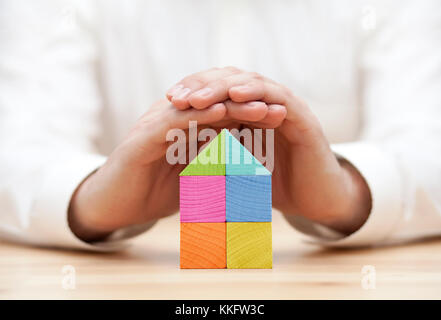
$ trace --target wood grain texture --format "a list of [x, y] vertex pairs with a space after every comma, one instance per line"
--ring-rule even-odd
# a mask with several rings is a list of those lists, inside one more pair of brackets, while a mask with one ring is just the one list
[[267, 222], [271, 221], [272, 204], [271, 183], [271, 176], [226, 176], [226, 222]]
[[212, 140], [203, 150], [199, 152], [198, 156], [190, 162], [190, 163], [180, 174], [180, 176], [192, 176], [196, 175], [200, 176], [207, 175], [225, 175], [225, 130], [222, 130], [215, 139]]
[[217, 269], [226, 268], [226, 223], [181, 223], [180, 242], [180, 265], [181, 269], [197, 269], [201, 268], [212, 269]]
[[272, 268], [272, 222], [227, 222], [227, 268], [232, 269], [268, 269]]
[[249, 152], [230, 132], [225, 130], [225, 151], [226, 175], [271, 175], [271, 173]]
[[[328, 249], [302, 240], [303, 236], [292, 228], [278, 211], [274, 211], [272, 224], [273, 238], [273, 269], [184, 269], [179, 269], [179, 235], [180, 226], [178, 214], [160, 220], [152, 229], [130, 240], [132, 245], [124, 249], [104, 254], [77, 250], [62, 250], [34, 247], [0, 241], [0, 299], [230, 299], [430, 299], [441, 299], [441, 239], [437, 238], [402, 245], [371, 248], [355, 248], [350, 250]], [[376, 289], [364, 290], [360, 282], [366, 275], [362, 271], [365, 264], [376, 267]], [[65, 275], [62, 271], [65, 265], [72, 265], [76, 271], [76, 286], [74, 290], [63, 290], [62, 282]]]
[[225, 222], [226, 218], [225, 214], [226, 210], [225, 205], [225, 176], [180, 176], [180, 222]]

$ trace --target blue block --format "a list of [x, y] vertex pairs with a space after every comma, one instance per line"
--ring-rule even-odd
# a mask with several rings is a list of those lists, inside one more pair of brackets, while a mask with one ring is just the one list
[[271, 176], [266, 175], [254, 176], [230, 176], [226, 175], [226, 222], [272, 222], [272, 204], [271, 181]]
[[271, 173], [249, 152], [229, 131], [225, 131], [225, 155], [226, 171], [226, 175], [271, 175]]

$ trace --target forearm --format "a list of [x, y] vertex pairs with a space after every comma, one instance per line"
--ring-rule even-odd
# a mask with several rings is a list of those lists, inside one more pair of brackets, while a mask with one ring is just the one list
[[[295, 148], [291, 157], [293, 161], [291, 166], [292, 173], [288, 171], [282, 172], [276, 170], [275, 181], [277, 190], [282, 190], [282, 197], [280, 192], [274, 194], [274, 206], [288, 216], [301, 216], [308, 220], [330, 228], [340, 233], [348, 235], [359, 229], [366, 221], [371, 210], [371, 197], [369, 188], [363, 177], [354, 166], [344, 159], [337, 159], [334, 153], [326, 146], [318, 153], [309, 151], [304, 148]], [[282, 181], [288, 181], [282, 185], [276, 185]], [[307, 163], [307, 166], [301, 166], [301, 163]], [[283, 179], [278, 176], [283, 175]]]
[[[147, 190], [146, 183], [154, 178], [148, 170], [137, 169], [124, 165], [110, 156], [104, 165], [90, 175], [78, 186], [73, 195], [70, 202], [68, 216], [69, 226], [76, 236], [87, 242], [101, 241], [117, 230], [134, 225], [140, 225], [153, 221], [155, 217], [160, 216], [160, 208], [156, 208], [156, 204], [145, 194], [140, 192], [140, 186], [145, 185]], [[158, 204], [160, 199], [156, 199]]]
[[345, 202], [346, 206], [345, 210], [341, 212], [341, 215], [332, 220], [326, 221], [323, 224], [335, 230], [347, 235], [351, 234], [360, 228], [366, 221], [371, 210], [372, 204], [371, 196], [369, 188], [366, 182], [356, 168], [344, 159], [339, 159], [339, 163], [342, 171], [342, 183], [347, 194], [347, 198]]
[[112, 232], [107, 230], [100, 230], [95, 226], [90, 224], [87, 220], [87, 205], [85, 209], [84, 202], [84, 194], [88, 194], [88, 187], [91, 177], [95, 173], [92, 173], [80, 184], [73, 194], [69, 205], [68, 212], [68, 223], [70, 228], [75, 235], [82, 240], [86, 242], [90, 242], [104, 240]]

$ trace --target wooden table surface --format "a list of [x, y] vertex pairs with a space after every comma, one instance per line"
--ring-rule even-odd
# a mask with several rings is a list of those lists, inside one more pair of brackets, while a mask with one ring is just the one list
[[[35, 299], [51, 298], [58, 299], [263, 299], [353, 299], [416, 298], [441, 299], [441, 240], [434, 240], [402, 246], [351, 250], [329, 250], [301, 241], [299, 234], [293, 230], [279, 214], [274, 213], [273, 229], [274, 268], [270, 270], [179, 270], [179, 221], [176, 215], [159, 222], [153, 229], [136, 239], [131, 247], [121, 252], [107, 254], [34, 248], [2, 242], [0, 246], [0, 299], [30, 298]], [[376, 273], [376, 288], [367, 290], [361, 285], [363, 275], [361, 271], [364, 265], [374, 265]], [[62, 267], [69, 264], [75, 268], [75, 289], [63, 289]]]

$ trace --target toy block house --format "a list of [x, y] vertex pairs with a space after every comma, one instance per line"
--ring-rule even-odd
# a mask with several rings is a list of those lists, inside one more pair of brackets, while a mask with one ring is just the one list
[[185, 269], [210, 268], [272, 268], [272, 214], [271, 173], [228, 131], [224, 129], [194, 160], [180, 173], [180, 267]]

